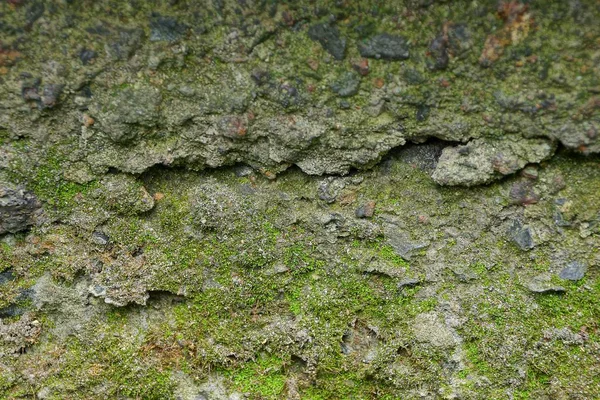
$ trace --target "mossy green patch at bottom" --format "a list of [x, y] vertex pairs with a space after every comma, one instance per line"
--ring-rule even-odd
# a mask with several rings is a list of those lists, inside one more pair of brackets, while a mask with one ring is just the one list
[[598, 361], [600, 357], [599, 338], [597, 324], [600, 317], [600, 307], [597, 300], [600, 295], [600, 283], [591, 277], [578, 282], [560, 282], [567, 289], [565, 294], [546, 293], [540, 294], [527, 294], [513, 281], [492, 281], [498, 292], [485, 293], [485, 299], [475, 300], [471, 309], [474, 314], [469, 314], [469, 321], [462, 331], [466, 340], [462, 347], [467, 361], [461, 376], [468, 379], [485, 377], [489, 383], [483, 387], [469, 389], [492, 398], [503, 398], [496, 392], [501, 390], [503, 382], [512, 381], [515, 399], [538, 399], [544, 393], [564, 390], [577, 391], [587, 396], [592, 396], [600, 390], [600, 371]]
[[250, 398], [265, 399], [278, 399], [284, 397], [283, 393], [285, 384], [286, 378], [283, 372], [283, 362], [280, 358], [272, 356], [259, 357], [258, 361], [247, 363], [241, 368], [235, 371], [226, 371], [225, 374], [231, 380], [233, 388], [241, 392], [250, 394]]
[[[251, 398], [282, 398], [295, 378], [302, 398], [331, 399], [409, 398], [419, 390], [430, 393], [458, 393], [465, 398], [504, 398], [509, 390], [516, 397], [536, 399], [566, 393], [582, 393], [592, 399], [599, 391], [597, 370], [598, 350], [598, 271], [592, 266], [581, 281], [574, 283], [552, 280], [566, 289], [564, 294], [531, 294], [526, 286], [529, 275], [555, 271], [550, 252], [557, 243], [541, 243], [531, 252], [519, 252], [501, 238], [464, 245], [465, 236], [457, 235], [443, 243], [445, 227], [474, 221], [469, 207], [476, 199], [500, 196], [498, 186], [465, 191], [419, 185], [414, 191], [424, 195], [422, 210], [409, 208], [414, 200], [402, 197], [402, 191], [421, 184], [406, 180], [407, 188], [384, 184], [373, 176], [374, 187], [384, 186], [393, 200], [381, 204], [390, 218], [405, 222], [406, 230], [416, 239], [423, 231], [440, 253], [416, 254], [409, 263], [399, 256], [380, 233], [361, 240], [359, 235], [335, 236], [313, 221], [311, 211], [339, 212], [346, 221], [381, 224], [378, 213], [371, 219], [355, 220], [352, 210], [320, 204], [282, 223], [282, 216], [288, 212], [284, 202], [273, 205], [280, 186], [286, 187], [286, 175], [269, 184], [258, 179], [251, 197], [259, 203], [263, 195], [270, 201], [259, 217], [242, 213], [231, 227], [225, 219], [220, 230], [199, 228], [191, 213], [195, 205], [194, 189], [206, 180], [207, 175], [158, 170], [147, 176], [148, 187], [165, 195], [144, 215], [119, 215], [100, 226], [110, 238], [108, 246], [89, 244], [89, 232], [74, 234], [68, 224], [58, 224], [46, 230], [34, 229], [26, 244], [30, 253], [17, 253], [18, 245], [0, 248], [10, 267], [20, 254], [25, 254], [15, 270], [25, 271], [33, 277], [48, 271], [57, 277], [73, 277], [77, 272], [106, 273], [107, 285], [123, 286], [139, 278], [151, 292], [148, 305], [117, 308], [81, 328], [64, 342], [50, 338], [19, 357], [24, 360], [37, 361], [37, 356], [51, 354], [47, 342], [63, 345], [55, 377], [38, 379], [32, 393], [48, 387], [56, 398], [110, 397], [169, 398], [175, 390], [170, 375], [182, 371], [201, 384], [215, 370], [228, 378], [228, 389], [249, 393]], [[456, 348], [438, 348], [415, 334], [415, 318], [424, 313], [435, 314], [442, 328], [457, 332]], [[399, 285], [403, 279], [363, 268], [368, 262], [382, 262], [392, 270], [418, 273], [420, 280], [413, 286]], [[466, 279], [457, 279], [454, 272], [436, 264], [438, 257], [454, 251], [448, 258], [473, 273]], [[88, 270], [88, 263], [75, 264], [79, 248], [87, 250], [85, 261], [99, 258], [106, 262], [101, 272]], [[219, 184], [235, 192], [242, 182], [229, 171], [219, 171]], [[160, 309], [154, 299], [163, 296], [158, 290], [182, 294], [172, 304]], [[555, 327], [582, 336], [576, 343], [566, 343], [551, 332]], [[577, 230], [564, 228], [564, 235], [575, 250], [582, 249]], [[141, 275], [127, 275], [135, 266], [126, 262], [133, 257], [144, 261]], [[290, 171], [289, 178], [307, 180], [302, 190], [318, 181]], [[431, 225], [417, 222], [421, 211], [430, 211]], [[358, 346], [345, 353], [348, 337], [356, 338]], [[41, 243], [59, 244], [38, 253], [38, 235]], [[297, 357], [308, 363], [294, 369], [291, 364]], [[57, 316], [56, 307], [41, 312], [42, 316]], [[28, 391], [23, 377], [15, 390]], [[89, 298], [91, 308], [101, 300]], [[586, 188], [585, 196], [592, 196], [593, 188]], [[59, 282], [69, 287], [69, 279]]]
[[[118, 324], [111, 323], [99, 330], [97, 338], [92, 342], [83, 341], [73, 338], [69, 340], [60, 361], [60, 370], [57, 375], [49, 378], [44, 384], [49, 390], [51, 400], [64, 398], [65, 392], [69, 393], [69, 398], [78, 399], [89, 399], [89, 390], [98, 391], [100, 397], [115, 397], [124, 396], [128, 398], [161, 399], [173, 399], [174, 384], [171, 380], [169, 370], [155, 364], [144, 353], [144, 349], [130, 342], [131, 338], [125, 339], [118, 334]], [[54, 394], [55, 384], [60, 390]], [[80, 390], [85, 387], [84, 393]]]

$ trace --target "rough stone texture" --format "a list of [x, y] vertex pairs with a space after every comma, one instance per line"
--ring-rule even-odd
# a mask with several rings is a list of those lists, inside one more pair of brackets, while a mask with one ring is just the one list
[[99, 187], [93, 194], [103, 199], [107, 206], [116, 210], [121, 213], [130, 214], [137, 214], [149, 211], [154, 207], [154, 200], [142, 185], [133, 177], [129, 175], [120, 174], [114, 175], [109, 173], [101, 182]]
[[0, 342], [2, 346], [0, 351], [0, 355], [5, 358], [15, 355], [35, 342], [41, 331], [40, 322], [29, 315], [21, 317], [18, 322], [10, 324], [4, 324], [1, 318], [0, 321]]
[[413, 330], [418, 341], [425, 342], [430, 344], [435, 347], [451, 347], [456, 344], [456, 340], [452, 332], [445, 324], [436, 313], [423, 313], [425, 314], [420, 314], [415, 318]]
[[[80, 162], [98, 175], [111, 168], [138, 174], [157, 164], [201, 169], [244, 162], [273, 175], [295, 164], [309, 174], [346, 174], [353, 168], [369, 168], [389, 151], [410, 141], [421, 142], [432, 137], [467, 143], [465, 147], [447, 148], [434, 179], [445, 185], [474, 185], [487, 182], [552, 156], [557, 143], [584, 154], [599, 152], [597, 54], [588, 50], [594, 38], [594, 13], [582, 5], [555, 4], [551, 7], [505, 4], [451, 5], [451, 18], [444, 10], [447, 5], [423, 4], [415, 8], [410, 0], [367, 12], [368, 4], [278, 5], [228, 2], [194, 3], [180, 2], [153, 7], [96, 3], [90, 7], [67, 4], [38, 9], [33, 20], [27, 4], [3, 5], [2, 82], [3, 99], [0, 126], [7, 136], [30, 139], [33, 148], [55, 146], [73, 150], [69, 163]], [[354, 74], [344, 55], [372, 57], [368, 76]], [[115, 11], [96, 21], [97, 11], [115, 6]], [[47, 37], [63, 37], [42, 47], [37, 43]], [[331, 91], [349, 100], [336, 104]], [[381, 104], [375, 113], [370, 104]]]
[[535, 293], [541, 293], [558, 292], [556, 293], [564, 292], [566, 289], [562, 286], [556, 284], [552, 282], [552, 276], [546, 273], [533, 277], [527, 284], [528, 289]]
[[9, 0], [0, 5], [0, 398], [83, 399], [480, 399], [600, 399], [598, 376], [600, 295], [600, 182], [598, 8], [594, 1], [332, 1], [63, 1]]
[[155, 88], [136, 88], [135, 90], [127, 89], [117, 92], [114, 99], [107, 100], [108, 104], [93, 104], [90, 108], [90, 114], [95, 120], [97, 125], [109, 138], [113, 143], [126, 143], [139, 138], [139, 134], [140, 129], [155, 127], [160, 117], [158, 112], [161, 101], [160, 92]]
[[37, 199], [34, 194], [17, 185], [7, 183], [0, 181], [0, 235], [8, 232], [15, 233], [26, 229], [35, 224], [36, 216], [41, 210], [41, 204]]
[[[597, 264], [598, 236], [593, 233], [599, 210], [597, 161], [561, 154], [537, 170], [538, 203], [513, 203], [510, 188], [527, 177], [515, 176], [488, 186], [465, 189], [441, 187], [430, 178], [436, 147], [428, 144], [422, 152], [410, 147], [396, 152], [370, 171], [357, 172], [349, 176], [314, 177], [295, 168], [271, 179], [246, 166], [198, 172], [156, 168], [138, 178], [120, 173], [107, 173], [102, 180], [72, 187], [45, 224], [22, 236], [4, 235], [1, 247], [3, 310], [20, 310], [2, 317], [6, 327], [2, 350], [11, 355], [4, 376], [10, 377], [7, 398], [32, 378], [39, 397], [72, 397], [71, 382], [86, 382], [77, 392], [93, 398], [110, 397], [127, 387], [145, 397], [230, 398], [242, 392], [270, 398], [282, 397], [290, 380], [299, 396], [316, 389], [326, 397], [345, 397], [336, 378], [326, 372], [332, 362], [341, 363], [350, 371], [364, 371], [375, 377], [357, 381], [352, 391], [368, 398], [373, 382], [390, 395], [409, 398], [416, 389], [436, 393], [443, 388], [465, 396], [499, 392], [484, 378], [506, 376], [516, 380], [500, 384], [498, 390], [526, 390], [536, 396], [547, 390], [531, 389], [505, 357], [512, 357], [529, 371], [524, 353], [548, 365], [549, 374], [567, 381], [560, 393], [576, 393], [589, 376], [580, 367], [596, 365], [597, 341], [592, 325], [597, 313]], [[29, 330], [20, 323], [32, 312], [52, 324], [42, 324], [39, 342], [27, 339]], [[581, 282], [560, 279], [560, 271], [574, 260], [589, 267]], [[587, 350], [573, 359], [558, 346], [573, 342]], [[357, 208], [365, 215], [373, 203], [376, 207], [369, 218], [357, 218]], [[479, 364], [484, 353], [496, 373]], [[49, 366], [61, 374], [60, 381], [45, 373]], [[560, 175], [566, 184], [557, 193], [555, 182]], [[64, 356], [56, 360], [52, 348], [61, 347]], [[557, 209], [568, 224], [555, 224]], [[190, 363], [184, 372], [172, 359]], [[599, 391], [592, 385], [584, 391], [592, 397]], [[573, 334], [560, 330], [567, 319]], [[485, 382], [473, 389], [471, 381]], [[559, 357], [562, 368], [552, 367]], [[418, 165], [415, 154], [424, 156]]]
[[564, 269], [560, 271], [559, 276], [560, 278], [568, 280], [575, 281], [581, 280], [584, 276], [587, 270], [587, 266], [583, 263], [577, 261], [573, 261], [567, 265]]
[[327, 52], [331, 54], [336, 60], [344, 60], [346, 45], [346, 40], [340, 37], [340, 34], [337, 28], [327, 23], [322, 23], [311, 26], [307, 31], [308, 35], [311, 39], [319, 42]]
[[400, 36], [384, 33], [372, 37], [359, 44], [359, 51], [362, 57], [373, 58], [388, 60], [404, 60], [409, 58], [409, 47], [405, 38]]
[[555, 151], [550, 141], [542, 139], [520, 139], [514, 142], [509, 139], [501, 141], [486, 141], [477, 138], [466, 145], [454, 147], [448, 147], [444, 149], [432, 178], [438, 183], [444, 185], [463, 185], [468, 186], [486, 183], [497, 177], [512, 174], [521, 169], [530, 163], [538, 163], [550, 157]]

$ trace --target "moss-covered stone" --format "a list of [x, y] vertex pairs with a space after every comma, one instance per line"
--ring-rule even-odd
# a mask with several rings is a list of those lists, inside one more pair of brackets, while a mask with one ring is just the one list
[[[9, 2], [1, 4], [0, 87], [0, 175], [28, 199], [35, 199], [35, 218], [28, 212], [18, 230], [4, 229], [0, 244], [0, 398], [156, 398], [347, 399], [488, 398], [595, 398], [600, 396], [598, 317], [600, 234], [596, 28], [597, 9], [591, 2], [528, 4], [516, 2], [398, 2], [384, 6], [376, 2], [129, 2], [108, 1], [71, 3]], [[562, 272], [578, 264], [577, 281]]]

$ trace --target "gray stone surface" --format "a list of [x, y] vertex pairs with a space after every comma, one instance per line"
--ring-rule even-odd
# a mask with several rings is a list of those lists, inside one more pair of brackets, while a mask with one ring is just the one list
[[516, 219], [512, 224], [510, 228], [508, 233], [513, 242], [522, 250], [529, 250], [535, 247], [535, 242], [533, 238], [531, 228], [527, 226], [523, 226], [521, 222]]
[[41, 204], [32, 192], [25, 190], [22, 186], [0, 181], [0, 235], [8, 232], [15, 233], [26, 229], [35, 224], [36, 218], [41, 210]]
[[531, 291], [535, 293], [561, 293], [567, 291], [564, 287], [553, 282], [551, 274], [544, 273], [533, 277], [526, 283], [527, 288]]
[[469, 186], [486, 183], [499, 176], [513, 174], [530, 163], [538, 163], [550, 157], [554, 152], [554, 147], [549, 140], [540, 139], [491, 141], [490, 142], [477, 139], [464, 145], [453, 147], [448, 147], [444, 149], [436, 167], [433, 177], [436, 182], [443, 185], [462, 185]]
[[596, 374], [599, 355], [597, 328], [600, 254], [599, 94], [598, 7], [593, 0], [437, 2], [433, 1], [253, 1], [249, 0], [73, 1], [8, 0], [0, 6], [0, 398], [93, 399], [122, 398], [174, 399], [377, 398], [436, 399], [517, 398], [600, 399]]
[[565, 268], [560, 271], [559, 278], [574, 281], [582, 280], [587, 270], [587, 265], [581, 262], [577, 261], [571, 261]]
[[448, 327], [440, 316], [433, 312], [417, 315], [413, 324], [413, 330], [417, 341], [428, 343], [436, 347], [443, 347], [441, 348], [452, 347], [458, 343], [454, 333], [452, 329]]
[[359, 44], [359, 51], [362, 57], [373, 58], [395, 61], [408, 59], [410, 54], [407, 41], [404, 37], [397, 35], [392, 35], [387, 33], [383, 33], [370, 37]]
[[338, 29], [330, 24], [326, 23], [322, 23], [320, 24], [316, 24], [310, 27], [307, 32], [309, 37], [313, 40], [319, 42], [323, 48], [337, 60], [343, 60], [345, 55], [346, 43], [345, 38], [341, 37]]

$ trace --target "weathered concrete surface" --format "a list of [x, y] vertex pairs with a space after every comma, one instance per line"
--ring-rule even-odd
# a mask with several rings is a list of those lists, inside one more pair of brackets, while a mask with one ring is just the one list
[[516, 1], [442, 2], [410, 0], [388, 4], [368, 1], [271, 2], [265, 1], [57, 1], [11, 0], [0, 4], [0, 398], [83, 399], [349, 399], [353, 398], [452, 399], [588, 399], [600, 397], [599, 274], [600, 250], [599, 11], [595, 1], [520, 2]]
[[[437, 181], [442, 184], [478, 184], [550, 157], [557, 143], [586, 154], [600, 151], [597, 8], [593, 2], [554, 2], [547, 4], [491, 1], [467, 4], [432, 4], [415, 1], [381, 7], [365, 2], [267, 5], [263, 2], [178, 2], [155, 5], [120, 2], [52, 3], [17, 1], [2, 4], [1, 102], [0, 126], [5, 137], [29, 140], [38, 147], [65, 146], [60, 152], [99, 175], [110, 168], [138, 174], [155, 165], [177, 165], [197, 169], [244, 162], [271, 176], [295, 164], [308, 174], [345, 174], [352, 168], [369, 168], [392, 148], [432, 138], [468, 143], [467, 148], [502, 148], [504, 158], [517, 160], [506, 172], [492, 173], [486, 167], [466, 173], [457, 163], [443, 163]], [[482, 150], [475, 163], [494, 163], [496, 154]], [[528, 146], [539, 146], [540, 138], [546, 138], [548, 147], [542, 151]]]

